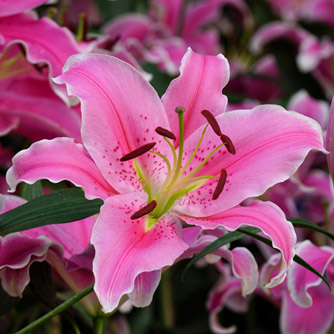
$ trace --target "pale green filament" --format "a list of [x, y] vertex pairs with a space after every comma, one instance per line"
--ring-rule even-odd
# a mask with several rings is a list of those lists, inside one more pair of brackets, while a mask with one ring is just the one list
[[203, 140], [204, 136], [205, 133], [208, 127], [208, 124], [207, 124], [204, 129], [201, 136], [199, 141], [194, 151], [180, 172], [180, 175], [182, 175], [186, 169], [190, 164], [193, 159], [198, 151], [199, 148]]
[[184, 120], [183, 115], [184, 109], [178, 108], [177, 107], [177, 111], [179, 120], [179, 153], [177, 158], [177, 162], [175, 170], [175, 173], [173, 178], [169, 185], [166, 188], [170, 190], [180, 174], [180, 170], [182, 162], [183, 153], [184, 137]]
[[10, 58], [9, 56], [10, 50], [11, 52], [12, 47], [8, 47], [0, 56], [0, 79], [2, 80], [31, 71], [34, 68], [26, 66], [26, 62], [25, 60], [24, 55], [21, 51], [14, 56]]

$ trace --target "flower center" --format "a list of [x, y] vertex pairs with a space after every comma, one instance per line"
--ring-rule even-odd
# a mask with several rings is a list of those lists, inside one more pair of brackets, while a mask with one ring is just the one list
[[[136, 219], [148, 214], [146, 221], [146, 231], [154, 226], [158, 219], [170, 209], [180, 197], [184, 196], [188, 193], [193, 191], [203, 185], [209, 179], [217, 180], [217, 184], [213, 194], [212, 200], [216, 200], [223, 191], [227, 176], [226, 170], [222, 169], [219, 177], [209, 175], [195, 176], [203, 166], [207, 164], [208, 160], [223, 146], [232, 154], [236, 153], [234, 146], [230, 138], [226, 135], [222, 134], [219, 125], [214, 117], [209, 111], [205, 110], [201, 112], [208, 122], [203, 131], [197, 144], [189, 158], [182, 165], [184, 149], [184, 120], [183, 115], [185, 111], [183, 107], [177, 107], [176, 111], [178, 115], [179, 123], [179, 142], [178, 153], [171, 141], [176, 139], [176, 136], [169, 130], [159, 127], [154, 130], [165, 139], [172, 152], [173, 158], [173, 163], [170, 162], [167, 157], [159, 152], [152, 150], [156, 142], [146, 144], [131, 152], [123, 156], [120, 160], [123, 161], [130, 160], [149, 152], [156, 155], [164, 160], [167, 166], [168, 171], [164, 180], [160, 186], [154, 193], [148, 190], [148, 204], [132, 215], [130, 219]], [[193, 161], [199, 149], [209, 125], [220, 139], [222, 143], [209, 152], [207, 156], [201, 160], [196, 167], [188, 168]]]
[[26, 54], [25, 50], [22, 45], [16, 46], [18, 45], [13, 45], [6, 48], [0, 55], [0, 80], [4, 80], [16, 76], [35, 70], [41, 72], [43, 69], [45, 67], [37, 64], [30, 64], [26, 59]]

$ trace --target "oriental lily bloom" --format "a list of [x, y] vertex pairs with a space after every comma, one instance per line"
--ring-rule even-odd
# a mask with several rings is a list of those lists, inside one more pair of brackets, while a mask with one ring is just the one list
[[95, 289], [104, 312], [110, 312], [117, 307], [123, 296], [132, 292], [137, 278], [144, 279], [148, 276], [154, 290], [158, 271], [171, 265], [189, 246], [183, 239], [181, 221], [206, 229], [225, 228], [231, 231], [246, 225], [258, 227], [273, 240], [273, 244], [282, 254], [281, 271], [267, 283], [270, 287], [282, 282], [294, 256], [295, 233], [291, 224], [286, 220], [282, 211], [272, 203], [256, 201], [247, 207], [238, 205], [246, 198], [260, 195], [269, 187], [286, 179], [294, 173], [311, 149], [323, 150], [321, 130], [316, 121], [274, 105], [258, 106], [253, 109], [224, 112], [227, 98], [221, 93], [229, 78], [228, 61], [222, 56], [202, 56], [189, 49], [183, 59], [179, 77], [172, 81], [161, 101], [152, 87], [134, 68], [116, 58], [100, 54], [82, 54], [71, 57], [64, 68], [64, 73], [55, 82], [67, 84], [68, 93], [80, 98], [82, 110], [82, 133], [83, 145], [74, 143], [70, 138], [60, 138], [34, 143], [30, 148], [17, 154], [7, 175], [7, 180], [13, 191], [20, 181], [32, 183], [39, 179], [46, 178], [54, 182], [66, 179], [83, 188], [87, 198], [101, 198], [105, 201], [93, 230], [92, 240], [96, 253], [93, 266], [96, 281]]

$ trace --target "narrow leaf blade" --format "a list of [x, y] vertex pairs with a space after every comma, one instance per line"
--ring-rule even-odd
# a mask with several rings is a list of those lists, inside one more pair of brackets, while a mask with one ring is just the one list
[[318, 232], [319, 232], [325, 235], [331, 239], [334, 240], [334, 235], [329, 232], [328, 231], [313, 223], [303, 219], [299, 218], [287, 218], [293, 225], [294, 227], [308, 229]]
[[70, 222], [80, 220], [98, 213], [103, 202], [101, 199], [87, 200], [84, 196], [83, 191], [78, 188], [68, 188], [66, 189], [62, 189], [49, 194], [38, 197], [19, 207], [0, 215], [0, 235], [4, 235], [9, 233], [16, 232], [50, 224], [57, 224]]

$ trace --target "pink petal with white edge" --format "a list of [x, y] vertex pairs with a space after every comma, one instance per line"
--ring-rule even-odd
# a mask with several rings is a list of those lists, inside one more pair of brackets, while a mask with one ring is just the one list
[[47, 179], [53, 182], [59, 182], [63, 180], [68, 180], [77, 186], [84, 188], [87, 199], [100, 198], [104, 199], [116, 192], [105, 180], [100, 173], [93, 161], [86, 153], [82, 145], [75, 143], [71, 138], [57, 138], [52, 140], [42, 140], [31, 145], [29, 149], [24, 150], [18, 153], [13, 159], [13, 165], [8, 171], [6, 177], [12, 192], [15, 191], [17, 184], [23, 181], [27, 183], [31, 184], [40, 179]]
[[334, 297], [330, 292], [327, 286], [323, 282], [318, 286], [310, 288], [310, 295], [313, 301], [312, 307], [304, 308], [300, 307], [294, 303], [290, 296], [288, 291], [284, 291], [283, 295], [281, 307], [280, 324], [281, 332], [285, 334], [306, 334], [310, 333], [315, 334], [327, 334], [333, 322], [334, 316], [333, 307], [334, 309]]
[[227, 102], [227, 98], [222, 94], [222, 90], [229, 80], [229, 63], [223, 55], [213, 56], [205, 56], [195, 53], [189, 48], [187, 52], [183, 57], [180, 69], [181, 75], [172, 81], [162, 98], [162, 102], [167, 113], [171, 126], [172, 132], [178, 137], [179, 130], [178, 127], [178, 117], [175, 108], [180, 106], [185, 108], [184, 119], [184, 136], [186, 138], [200, 126], [206, 122], [206, 119], [202, 116], [200, 112], [205, 109], [216, 115], [225, 111]]
[[[66, 83], [69, 94], [76, 96], [81, 100], [82, 112], [82, 138], [85, 146], [107, 181], [120, 192], [128, 192], [132, 190], [141, 190], [142, 186], [131, 161], [120, 162], [119, 160], [122, 156], [148, 143], [155, 142], [159, 145], [159, 149], [166, 148], [165, 152], [170, 152], [166, 143], [155, 131], [155, 127], [169, 128], [168, 121], [158, 95], [137, 70], [128, 64], [114, 57], [101, 54], [88, 54], [71, 56], [64, 68], [64, 73], [56, 79], [56, 83]], [[145, 154], [135, 160], [142, 171], [152, 183], [155, 177], [161, 182], [163, 174], [167, 172], [167, 168], [161, 159], [149, 154]]]
[[139, 193], [123, 195], [117, 195], [107, 199], [101, 209], [96, 225], [94, 226], [92, 240], [96, 253], [93, 265], [93, 271], [96, 279], [95, 290], [104, 312], [109, 313], [117, 307], [122, 296], [132, 292], [135, 287], [135, 280], [142, 272], [152, 272], [173, 264], [176, 259], [189, 246], [182, 240], [182, 226], [176, 217], [164, 215], [153, 228], [145, 233], [145, 218], [131, 220], [130, 216], [139, 209], [144, 200]]
[[50, 0], [19, 0], [14, 2], [10, 0], [0, 0], [0, 17], [12, 15], [17, 14], [22, 12], [36, 7], [41, 5], [41, 4], [45, 3]]
[[[210, 313], [209, 322], [211, 331], [216, 334], [231, 334], [236, 332], [236, 326], [233, 326], [226, 328], [221, 325], [218, 318], [219, 314], [223, 309], [229, 299], [235, 297], [235, 296], [239, 297], [241, 293], [241, 285], [240, 281], [232, 277], [224, 277], [211, 291], [207, 303], [207, 308]], [[239, 311], [245, 311], [244, 308]]]
[[232, 256], [231, 259], [232, 270], [235, 277], [239, 278], [241, 280], [242, 284], [241, 294], [243, 297], [254, 292], [257, 286], [259, 278], [258, 267], [254, 257], [250, 251], [246, 248], [242, 247], [236, 247], [230, 251]]
[[273, 247], [280, 251], [282, 255], [281, 267], [279, 273], [266, 284], [267, 287], [273, 287], [283, 282], [286, 276], [287, 271], [292, 264], [295, 253], [294, 246], [296, 242], [296, 237], [294, 229], [291, 223], [287, 221], [284, 214], [280, 208], [271, 202], [254, 201], [252, 204], [246, 207], [238, 206], [212, 216], [204, 217], [199, 219], [187, 217], [182, 218], [189, 224], [200, 226], [205, 229], [214, 229], [219, 226], [225, 228], [229, 231], [234, 231], [241, 227], [250, 226], [259, 228], [262, 232], [272, 240]]
[[[194, 176], [202, 176], [209, 175], [219, 177], [222, 168], [228, 173], [224, 189], [217, 199], [213, 201], [212, 197], [218, 181], [211, 179], [201, 187], [180, 199], [174, 209], [184, 214], [197, 217], [208, 216], [235, 206], [247, 198], [261, 195], [270, 187], [289, 178], [301, 164], [311, 149], [315, 149], [326, 152], [323, 147], [321, 129], [318, 123], [311, 119], [297, 113], [288, 111], [279, 106], [271, 105], [262, 105], [250, 110], [231, 111], [216, 118], [221, 128], [221, 132], [229, 136], [233, 143], [236, 151], [233, 156], [222, 146]], [[222, 143], [219, 137], [209, 128], [205, 134], [203, 141], [197, 154], [189, 166], [187, 170], [195, 169], [208, 155], [213, 149]], [[199, 129], [185, 141], [184, 157], [188, 158], [192, 153], [199, 140], [203, 129]]]
[[3, 289], [11, 296], [22, 296], [23, 291], [30, 281], [29, 272], [30, 265], [35, 261], [41, 262], [45, 260], [48, 252], [51, 249], [61, 256], [62, 256], [62, 250], [61, 246], [54, 243], [47, 239], [32, 239], [18, 233], [14, 233], [0, 238], [0, 276]]
[[145, 307], [149, 305], [152, 301], [153, 295], [159, 284], [161, 277], [161, 270], [157, 270], [150, 272], [144, 272], [137, 276], [135, 280], [134, 290], [128, 294], [131, 302], [134, 306], [139, 307]]
[[[303, 307], [310, 307], [312, 304], [312, 298], [308, 291], [312, 287], [319, 286], [322, 281], [320, 278], [305, 268], [297, 264], [294, 264], [289, 271], [287, 282], [291, 297], [298, 306]], [[322, 275], [325, 271], [327, 266], [334, 259], [334, 250], [328, 246], [318, 247], [313, 244], [308, 240], [302, 241], [304, 242], [299, 243], [296, 249], [296, 253]], [[327, 294], [330, 294], [329, 289]]]

